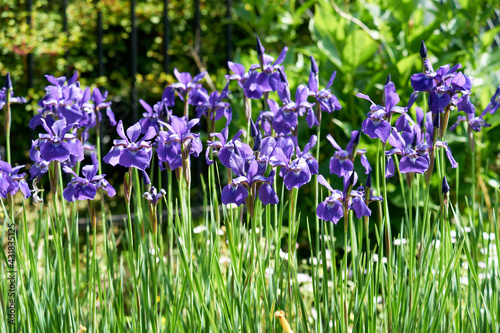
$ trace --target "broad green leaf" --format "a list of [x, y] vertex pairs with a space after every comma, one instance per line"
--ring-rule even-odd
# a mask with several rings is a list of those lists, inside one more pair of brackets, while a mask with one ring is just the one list
[[495, 38], [500, 32], [500, 26], [498, 26], [484, 33], [482, 40], [483, 47], [487, 47], [491, 46]]
[[356, 30], [348, 35], [346, 39], [346, 44], [342, 51], [343, 59], [345, 65], [351, 68], [351, 70], [355, 70], [361, 64], [369, 59], [375, 52], [377, 48], [377, 43], [365, 32], [361, 30]]

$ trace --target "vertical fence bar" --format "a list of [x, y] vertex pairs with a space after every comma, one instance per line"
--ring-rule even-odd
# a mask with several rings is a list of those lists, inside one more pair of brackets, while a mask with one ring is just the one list
[[103, 33], [102, 18], [102, 14], [99, 0], [97, 0], [97, 10], [98, 8], [97, 17], [97, 34], [98, 40], [97, 40], [98, 62], [98, 73], [99, 77], [100, 77], [104, 76], [104, 66], [103, 59], [104, 55], [103, 46]]
[[195, 50], [201, 60], [201, 23], [200, 25], [201, 20], [200, 1], [201, 0], [195, 0]]
[[[27, 55], [27, 71], [28, 79], [27, 86], [28, 84], [28, 89], [33, 88], [33, 55], [30, 51]], [[27, 19], [26, 19], [31, 31], [32, 27], [32, 8], [33, 0], [28, 0], [27, 3], [27, 14], [28, 12]]]
[[70, 74], [69, 69], [69, 57], [68, 46], [67, 46], [69, 38], [68, 27], [67, 12], [67, 8], [68, 0], [63, 0], [63, 27], [63, 31], [67, 39], [65, 47], [64, 56], [65, 61], [66, 65], [66, 75], [69, 79]]
[[137, 71], [137, 30], [136, 23], [135, 10], [136, 0], [131, 0], [131, 22], [132, 26], [131, 47], [131, 66], [132, 86], [132, 90], [131, 92], [133, 121], [135, 124], [138, 120], [137, 99], [136, 77]]
[[164, 0], [164, 9], [163, 13], [164, 19], [164, 26], [163, 24], [164, 32], [163, 46], [164, 64], [164, 72], [168, 74], [169, 73], [170, 59], [168, 52], [169, 44], [169, 26], [170, 24], [168, 16], [168, 0]]
[[[226, 17], [228, 21], [227, 25], [226, 36], [226, 55], [227, 61], [231, 61], [232, 59], [232, 37], [233, 33], [232, 20], [232, 0], [227, 0], [226, 5]], [[229, 73], [229, 69], [228, 67], [228, 71]]]

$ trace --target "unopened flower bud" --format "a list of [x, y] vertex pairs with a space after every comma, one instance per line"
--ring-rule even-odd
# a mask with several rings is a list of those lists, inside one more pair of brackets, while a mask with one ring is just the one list
[[310, 56], [311, 64], [311, 71], [315, 74], [317, 75], [319, 72], [319, 70], [316, 62], [314, 58], [312, 57], [314, 56]]
[[9, 71], [6, 76], [5, 85], [6, 92], [7, 91], [12, 89], [12, 83]]
[[444, 177], [443, 175], [442, 188], [442, 194], [445, 195], [450, 191], [450, 188], [445, 175]]
[[256, 38], [257, 50], [257, 54], [259, 57], [263, 55], [265, 50], [259, 38], [259, 37]]
[[422, 59], [426, 59], [428, 55], [427, 49], [424, 41], [422, 40], [421, 42], [420, 55]]

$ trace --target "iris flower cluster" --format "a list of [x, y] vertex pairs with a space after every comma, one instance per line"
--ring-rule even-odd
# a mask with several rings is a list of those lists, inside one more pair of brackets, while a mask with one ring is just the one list
[[[257, 51], [258, 63], [251, 65], [248, 70], [241, 64], [228, 62], [231, 74], [226, 75], [227, 82], [222, 91], [208, 92], [201, 83], [208, 73], [202, 72], [195, 76], [175, 70], [177, 81], [166, 87], [160, 100], [152, 106], [143, 100], [139, 100], [144, 109], [143, 118], [126, 130], [121, 120], [116, 127], [119, 138], [113, 141], [113, 146], [103, 159], [106, 163], [140, 170], [145, 175], [156, 152], [160, 170], [176, 170], [179, 178], [181, 173], [189, 186], [191, 157], [198, 157], [203, 148], [199, 133], [195, 130], [204, 116], [207, 121], [209, 139], [205, 154], [206, 164], [211, 165], [217, 159], [227, 169], [228, 181], [221, 194], [223, 204], [247, 205], [251, 213], [257, 196], [264, 205], [279, 203], [279, 199], [274, 189], [275, 177], [280, 176], [287, 190], [298, 189], [310, 182], [313, 175], [319, 173], [318, 162], [311, 153], [319, 138], [312, 134], [304, 146], [299, 145], [299, 117], [304, 117], [309, 128], [320, 125], [323, 112], [332, 113], [343, 108], [331, 89], [337, 72], [333, 72], [324, 88], [320, 88], [318, 64], [310, 57], [311, 67], [308, 82], [299, 84], [293, 97], [283, 64], [287, 54], [286, 46], [276, 59], [266, 53], [262, 44], [257, 37]], [[477, 117], [471, 99], [471, 78], [460, 72], [461, 65], [440, 67], [436, 72], [433, 68], [424, 45], [421, 54], [425, 72], [415, 74], [410, 78], [413, 91], [407, 105], [403, 105], [390, 76], [385, 83], [383, 102], [377, 105], [368, 95], [359, 92], [356, 96], [370, 102], [370, 108], [360, 130], [354, 130], [345, 149], [329, 134], [325, 136], [334, 149], [329, 165], [329, 171], [343, 179], [343, 190], [333, 189], [322, 175], [318, 175], [318, 182], [327, 188], [331, 194], [317, 207], [317, 217], [336, 223], [352, 209], [357, 217], [370, 216], [369, 202], [382, 199], [372, 194], [370, 179], [371, 166], [365, 154], [366, 149], [358, 149], [361, 132], [373, 139], [381, 139], [387, 158], [386, 177], [396, 173], [394, 155], [400, 155], [399, 172], [405, 174], [424, 173], [433, 167], [435, 148], [444, 148], [452, 167], [458, 166], [450, 149], [443, 139], [450, 111], [465, 112], [466, 116], [458, 116], [457, 122], [466, 121], [474, 132], [489, 125], [483, 120], [486, 114], [495, 112], [500, 106], [500, 86], [487, 108]], [[83, 178], [72, 168], [84, 158], [84, 143], [88, 138], [88, 131], [101, 121], [101, 111], [105, 110], [112, 125], [117, 124], [106, 94], [97, 89], [81, 88], [76, 71], [72, 78], [47, 76], [46, 94], [39, 104], [38, 114], [30, 121], [31, 129], [41, 125], [45, 131], [33, 142], [30, 155], [34, 163], [29, 173], [36, 183], [54, 162], [61, 163], [65, 172], [73, 176], [63, 194], [67, 201], [93, 199], [99, 188], [103, 188], [111, 197], [116, 192], [99, 172], [96, 157], [92, 154], [92, 164], [82, 168]], [[229, 134], [233, 108], [229, 105], [230, 85], [234, 80], [242, 91], [250, 133], [240, 130], [231, 138]], [[18, 173], [21, 167], [12, 168], [3, 161], [0, 166], [2, 185], [0, 192], [3, 196], [21, 189], [27, 197], [30, 193], [26, 183]], [[415, 108], [416, 120], [410, 114], [418, 96], [425, 92], [428, 96], [427, 103], [430, 111], [426, 115], [419, 107]], [[354, 171], [357, 155], [368, 177], [367, 184], [354, 189], [359, 175]], [[261, 109], [255, 123], [252, 117], [252, 99], [262, 99], [265, 110]], [[152, 213], [164, 191], [157, 193], [154, 189], [145, 196], [151, 203]], [[183, 117], [173, 114], [177, 96], [184, 104]], [[216, 124], [223, 116], [227, 120], [221, 133], [215, 132]], [[0, 108], [7, 92], [0, 93]], [[190, 119], [190, 106], [195, 117]]]
[[[394, 84], [389, 77], [384, 88], [384, 94], [385, 106], [376, 105], [368, 96], [361, 93], [356, 94], [359, 97], [365, 99], [371, 102], [370, 111], [367, 117], [363, 122], [363, 132], [371, 138], [378, 138], [384, 143], [384, 147], [387, 142], [393, 147], [384, 153], [388, 158], [386, 168], [386, 177], [392, 177], [395, 172], [395, 165], [392, 156], [396, 154], [401, 156], [399, 171], [404, 174], [409, 174], [416, 173], [423, 174], [428, 170], [433, 160], [434, 148], [439, 147], [444, 148], [453, 168], [457, 166], [450, 149], [446, 142], [437, 139], [439, 124], [434, 132], [436, 121], [440, 123], [440, 116], [432, 118], [432, 110], [425, 116], [420, 108], [416, 108], [417, 119], [416, 121], [407, 113], [415, 101], [418, 91], [411, 95], [408, 107], [401, 107], [396, 105], [400, 102], [400, 98], [396, 91]], [[394, 114], [400, 114], [395, 123], [395, 127], [392, 126], [391, 119]]]
[[322, 175], [319, 175], [317, 179], [320, 184], [324, 186], [330, 191], [330, 195], [322, 202], [318, 206], [316, 211], [319, 218], [337, 224], [342, 217], [347, 216], [348, 210], [353, 210], [355, 213], [358, 220], [364, 216], [371, 216], [371, 211], [368, 207], [368, 203], [374, 201], [381, 201], [382, 197], [374, 196], [372, 195], [372, 191], [370, 187], [365, 188], [361, 186], [354, 190], [353, 189], [357, 182], [358, 178], [357, 173], [353, 171], [350, 171], [343, 176], [343, 191], [333, 189]]
[[31, 196], [31, 192], [27, 183], [25, 179], [25, 173], [18, 173], [24, 166], [24, 165], [13, 167], [8, 163], [0, 159], [0, 197], [5, 199], [9, 195], [15, 195], [20, 189], [25, 199]]
[[106, 114], [110, 121], [111, 125], [116, 125], [115, 116], [111, 108], [111, 102], [106, 101], [108, 94], [106, 90], [103, 94], [97, 87], [93, 89], [92, 94], [88, 87], [83, 90], [78, 80], [78, 73], [75, 71], [74, 75], [69, 79], [63, 76], [57, 78], [50, 75], [45, 75], [50, 84], [45, 88], [46, 92], [45, 96], [38, 103], [39, 108], [37, 114], [30, 120], [29, 125], [32, 130], [38, 126], [42, 125], [42, 118], [50, 127], [56, 121], [62, 119], [66, 119], [67, 124], [72, 124], [77, 128], [83, 128], [85, 136], [89, 129], [96, 126], [97, 121], [102, 121], [101, 110], [106, 110]]
[[[229, 127], [225, 127], [221, 133], [212, 133], [211, 136], [220, 140], [209, 141], [206, 153], [207, 164], [211, 165], [214, 161], [210, 159], [210, 152], [215, 153], [223, 166], [232, 171], [235, 176], [224, 188], [222, 192], [222, 204], [227, 204], [233, 203], [239, 206], [246, 201], [253, 204], [253, 200], [257, 195], [264, 205], [278, 203], [278, 198], [272, 186], [275, 173], [273, 169], [267, 176], [265, 175], [269, 162], [269, 158], [264, 157], [265, 152], [261, 159], [258, 151], [254, 151], [248, 144], [242, 142], [240, 138], [243, 132], [240, 129], [232, 139], [228, 140]], [[273, 150], [274, 138], [269, 137], [264, 144], [264, 151]]]

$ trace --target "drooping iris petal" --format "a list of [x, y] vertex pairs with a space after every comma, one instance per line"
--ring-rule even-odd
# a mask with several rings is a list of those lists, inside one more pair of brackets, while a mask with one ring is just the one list
[[263, 183], [260, 188], [258, 192], [259, 198], [264, 205], [273, 204], [277, 204], [279, 201], [279, 199], [273, 188], [267, 183]]
[[319, 204], [316, 210], [317, 216], [321, 219], [332, 222], [336, 225], [340, 219], [344, 216], [342, 204], [337, 200], [335, 200], [329, 197], [324, 201]]
[[245, 200], [248, 195], [248, 190], [243, 186], [241, 185], [229, 184], [224, 187], [224, 188], [221, 195], [222, 203], [225, 205], [232, 203], [237, 204], [235, 205], [240, 206]]
[[343, 159], [335, 158], [335, 156], [330, 159], [330, 173], [332, 174], [336, 174], [337, 176], [342, 177], [349, 172], [353, 170], [353, 163], [351, 160], [347, 159]]
[[299, 188], [309, 182], [311, 178], [311, 173], [307, 164], [303, 159], [299, 159], [293, 162], [292, 162], [290, 170], [285, 175], [283, 180], [285, 185], [288, 190], [290, 190], [294, 187]]
[[48, 141], [41, 144], [40, 148], [40, 152], [41, 156], [44, 160], [48, 162], [53, 161], [64, 161], [68, 159], [70, 154], [69, 145], [65, 142], [53, 143]]
[[401, 173], [406, 173], [413, 172], [422, 174], [428, 169], [429, 165], [429, 161], [424, 157], [419, 156], [421, 157], [404, 156], [401, 160], [399, 165], [399, 169]]
[[391, 132], [391, 126], [389, 122], [385, 120], [381, 119], [371, 118], [366, 118], [362, 123], [362, 128], [364, 133], [373, 139], [378, 138], [382, 140], [385, 143], [389, 137]]
[[355, 210], [356, 216], [359, 220], [360, 219], [364, 216], [371, 216], [371, 211], [366, 204], [363, 197], [356, 196], [352, 198], [351, 205], [351, 209]]

